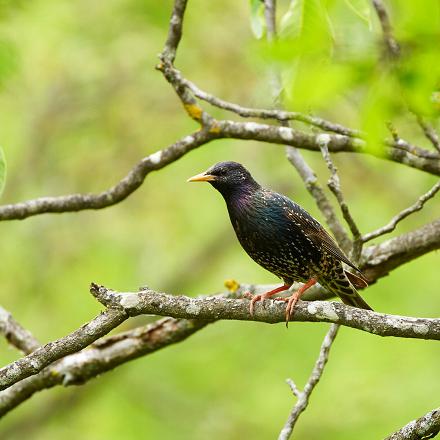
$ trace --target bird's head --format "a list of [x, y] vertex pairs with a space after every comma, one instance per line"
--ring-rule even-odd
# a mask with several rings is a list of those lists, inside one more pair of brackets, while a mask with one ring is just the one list
[[208, 182], [224, 196], [234, 193], [247, 190], [258, 189], [259, 185], [253, 178], [247, 169], [242, 165], [236, 162], [228, 161], [226, 162], [220, 162], [214, 165], [204, 172], [203, 172], [188, 179], [188, 182]]

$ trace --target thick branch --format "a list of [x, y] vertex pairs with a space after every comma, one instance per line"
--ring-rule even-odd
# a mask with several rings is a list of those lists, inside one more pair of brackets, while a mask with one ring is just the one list
[[91, 379], [128, 361], [151, 353], [172, 344], [182, 341], [206, 325], [203, 321], [185, 320], [177, 320], [170, 318], [165, 318], [147, 326], [137, 328], [128, 332], [104, 338], [87, 348], [64, 358], [52, 365], [45, 368], [38, 374], [23, 380], [0, 393], [0, 418], [4, 415], [32, 396], [36, 392], [58, 385], [66, 386], [83, 384]]
[[[38, 372], [46, 366], [62, 357], [79, 350], [85, 347], [114, 328], [127, 317], [126, 313], [122, 310], [109, 309], [85, 326], [69, 335], [42, 347], [25, 357], [5, 367], [0, 370], [0, 385], [3, 389], [18, 381]], [[364, 250], [361, 263], [361, 267], [368, 278], [373, 281], [388, 274], [393, 269], [424, 254], [440, 247], [440, 219], [409, 233], [401, 235], [376, 246], [369, 247]], [[347, 311], [347, 306], [340, 304], [317, 303], [317, 307], [323, 307], [329, 314], [314, 313], [296, 313], [293, 319], [298, 320], [334, 322], [373, 332], [376, 327], [371, 327], [368, 320], [375, 324], [381, 323], [378, 316], [386, 316], [354, 309], [355, 313], [367, 313], [361, 316], [359, 321], [350, 321], [351, 312]], [[199, 316], [198, 319], [250, 319], [246, 301], [237, 301], [230, 310], [219, 305], [220, 311], [218, 317], [214, 309], [209, 312], [209, 316]], [[153, 296], [149, 299], [155, 299], [152, 310], [142, 312], [188, 318], [195, 318], [191, 313], [191, 304], [187, 314], [180, 310], [179, 315], [174, 314], [172, 299], [179, 298], [166, 295], [157, 297]], [[418, 320], [413, 329], [410, 325], [408, 330], [401, 333], [397, 326], [395, 333], [387, 327], [378, 329], [378, 334], [408, 337], [431, 338], [430, 329], [425, 335], [416, 331], [426, 329], [422, 319], [421, 328], [417, 327]], [[276, 313], [256, 315], [256, 319], [268, 322], [279, 322], [283, 320], [283, 308], [280, 304]], [[312, 299], [330, 297], [321, 289], [317, 288], [304, 298]], [[162, 308], [160, 300], [166, 298], [170, 309]], [[131, 295], [126, 297], [122, 296], [128, 302], [132, 299], [139, 300]], [[239, 313], [236, 317], [233, 312], [239, 305]], [[341, 316], [329, 309], [335, 307]], [[309, 305], [311, 311], [315, 311], [315, 305]], [[186, 301], [184, 297], [178, 304]], [[302, 303], [301, 311], [306, 303]], [[368, 313], [374, 314], [369, 317]]]
[[435, 438], [440, 431], [440, 407], [429, 412], [418, 419], [412, 421], [385, 439], [386, 440], [418, 440]]
[[[54, 197], [45, 197], [14, 204], [0, 206], [0, 220], [24, 219], [31, 216], [46, 213], [53, 213], [72, 212], [91, 209], [102, 209], [120, 202], [141, 186], [146, 176], [152, 171], [158, 170], [175, 161], [192, 150], [215, 139], [222, 138], [250, 139], [260, 141], [294, 146], [308, 150], [320, 151], [319, 136], [286, 127], [280, 127], [250, 122], [242, 123], [224, 120], [216, 121], [209, 117], [205, 128], [185, 137], [168, 147], [144, 158], [118, 183], [107, 190], [97, 194], [76, 194]], [[440, 176], [440, 160], [432, 158], [421, 157], [403, 150], [389, 147], [385, 149], [390, 154], [390, 159], [430, 173]], [[341, 135], [329, 135], [328, 148], [330, 152], [358, 152], [372, 154], [382, 157], [377, 152], [367, 149], [364, 141]], [[195, 118], [204, 119], [204, 114], [199, 114], [197, 109], [192, 108], [187, 111], [195, 111]]]
[[302, 392], [298, 390], [298, 389], [292, 380], [288, 378], [288, 383], [291, 388], [293, 393], [298, 399], [291, 412], [286, 422], [279, 435], [278, 440], [288, 440], [292, 433], [294, 427], [301, 413], [305, 410], [308, 405], [310, 396], [318, 383], [322, 375], [329, 356], [330, 349], [337, 335], [339, 328], [338, 324], [333, 324], [324, 338], [319, 355], [311, 374]]
[[102, 209], [118, 203], [123, 200], [141, 186], [146, 176], [152, 171], [158, 170], [175, 161], [190, 151], [208, 142], [216, 137], [215, 134], [209, 132], [209, 130], [202, 130], [196, 132], [181, 139], [167, 148], [160, 150], [144, 158], [136, 165], [132, 169], [123, 179], [114, 186], [98, 194], [76, 194], [54, 197], [44, 197], [20, 203], [0, 206], [0, 220], [24, 219], [31, 216], [46, 213], [53, 213], [72, 212], [91, 209]]
[[0, 334], [3, 334], [7, 341], [12, 345], [25, 354], [31, 353], [41, 345], [39, 343], [30, 332], [22, 327], [12, 316], [8, 311], [1, 307], [0, 308]]
[[[137, 293], [122, 293], [109, 290], [102, 286], [92, 285], [92, 292], [101, 303], [108, 307], [122, 307], [129, 316], [136, 316], [142, 314], [153, 314], [161, 316], [171, 316], [175, 318], [200, 319], [204, 321], [224, 320], [241, 320], [248, 321], [252, 320], [269, 323], [285, 322], [285, 304], [278, 301], [268, 301], [256, 304], [253, 318], [249, 312], [249, 304], [247, 300], [218, 297], [193, 298], [182, 296], [174, 296], [149, 290], [145, 290]], [[440, 319], [430, 318], [417, 318], [383, 314], [351, 307], [344, 304], [318, 301], [309, 303], [302, 301], [295, 309], [292, 321], [323, 322], [329, 322], [346, 326], [382, 336], [391, 336], [411, 338], [440, 340]]]
[[27, 377], [38, 373], [45, 367], [55, 361], [63, 357], [76, 352], [86, 347], [115, 328], [125, 320], [128, 316], [124, 309], [120, 307], [118, 308], [109, 308], [94, 319], [77, 330], [66, 336], [42, 346], [26, 356], [0, 369], [0, 390], [3, 390]]
[[[225, 137], [248, 140], [254, 140], [278, 144], [289, 145], [299, 148], [314, 151], [320, 151], [318, 135], [308, 133], [285, 127], [280, 127], [252, 122], [236, 122], [227, 120], [217, 121], [216, 127], [219, 137]], [[429, 157], [420, 156], [418, 150], [414, 150], [410, 152], [405, 149], [401, 149], [394, 147], [384, 147], [384, 151], [380, 152], [376, 149], [367, 148], [365, 141], [338, 134], [328, 134], [329, 138], [328, 148], [330, 152], [353, 152], [371, 154], [377, 157], [382, 158], [389, 159], [396, 162], [405, 164], [411, 167], [440, 176], [440, 163], [439, 156], [435, 153]]]

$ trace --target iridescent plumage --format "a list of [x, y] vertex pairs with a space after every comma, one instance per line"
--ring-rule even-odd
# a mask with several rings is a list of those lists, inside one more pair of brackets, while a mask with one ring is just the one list
[[[221, 193], [226, 203], [232, 225], [243, 248], [254, 261], [283, 280], [286, 286], [253, 299], [251, 303], [251, 312], [255, 302], [268, 297], [292, 285], [294, 281], [304, 282], [308, 287], [318, 282], [327, 289], [341, 298], [344, 303], [364, 309], [371, 309], [358, 293], [352, 283], [359, 287], [364, 287], [368, 284], [357, 267], [351, 262], [317, 220], [301, 207], [290, 199], [273, 191], [262, 188], [242, 165], [235, 162], [220, 162], [201, 174], [191, 179], [193, 181], [207, 181]], [[287, 318], [291, 317], [291, 309], [305, 288], [288, 304]], [[356, 271], [356, 275], [344, 270], [342, 263], [346, 264]]]

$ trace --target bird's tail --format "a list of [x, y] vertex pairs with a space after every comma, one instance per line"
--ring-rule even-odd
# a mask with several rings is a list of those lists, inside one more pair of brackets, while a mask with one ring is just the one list
[[355, 288], [350, 282], [345, 272], [342, 267], [334, 275], [331, 280], [319, 280], [320, 284], [321, 284], [331, 292], [339, 296], [344, 303], [351, 306], [363, 309], [369, 310], [373, 310], [364, 300], [359, 294]]

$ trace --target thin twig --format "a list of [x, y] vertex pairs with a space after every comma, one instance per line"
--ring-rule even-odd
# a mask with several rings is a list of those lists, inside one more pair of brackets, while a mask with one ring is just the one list
[[339, 245], [344, 252], [348, 252], [352, 249], [352, 244], [346, 232], [339, 221], [333, 208], [317, 178], [315, 173], [305, 160], [299, 150], [293, 147], [287, 147], [286, 152], [287, 158], [296, 169], [298, 173], [303, 180], [307, 189], [314, 199], [318, 207], [326, 220], [329, 227], [336, 239]]
[[424, 119], [421, 115], [416, 114], [417, 121], [419, 125], [422, 129], [425, 135], [430, 141], [434, 147], [439, 153], [440, 151], [440, 141], [439, 137], [437, 133], [431, 125], [427, 122]]
[[385, 440], [427, 440], [436, 437], [440, 432], [440, 407], [431, 411], [419, 418], [410, 422], [406, 425], [386, 438]]
[[183, 18], [187, 4], [187, 0], [175, 0], [169, 26], [168, 34], [163, 53], [172, 64], [175, 59], [177, 48], [180, 42], [182, 35], [183, 22]]
[[270, 43], [275, 40], [277, 36], [276, 19], [276, 0], [264, 0], [264, 6], [265, 19], [267, 31], [267, 39]]
[[376, 230], [366, 234], [361, 237], [362, 244], [369, 241], [380, 236], [393, 231], [396, 227], [398, 223], [413, 213], [421, 210], [426, 202], [430, 199], [434, 197], [436, 193], [440, 190], [440, 180], [427, 192], [418, 198], [418, 199], [414, 204], [407, 208], [403, 210], [398, 214], [392, 218], [388, 224]]
[[306, 408], [309, 402], [310, 396], [321, 378], [326, 364], [328, 360], [330, 350], [339, 329], [339, 325], [333, 323], [323, 340], [318, 358], [310, 376], [302, 392], [298, 390], [294, 384], [290, 379], [288, 383], [298, 400], [294, 406], [286, 422], [279, 435], [278, 440], [288, 440], [292, 433], [294, 427], [300, 415]]
[[337, 169], [332, 160], [329, 153], [328, 147], [329, 141], [329, 134], [322, 134], [318, 136], [318, 142], [320, 146], [323, 157], [331, 174], [330, 178], [328, 182], [328, 186], [335, 196], [340, 206], [343, 216], [351, 231], [353, 236], [353, 258], [356, 262], [359, 258], [362, 249], [361, 234], [354, 220], [346, 203], [341, 189], [340, 180], [337, 171]]
[[290, 378], [286, 379], [286, 382], [289, 386], [293, 394], [298, 398], [300, 397], [301, 393], [301, 392], [296, 385], [294, 381]]
[[246, 107], [223, 100], [202, 90], [195, 84], [187, 79], [183, 79], [184, 84], [191, 90], [196, 97], [216, 107], [235, 113], [242, 117], [251, 118], [282, 120], [294, 120], [320, 128], [323, 130], [332, 132], [351, 137], [362, 137], [361, 132], [357, 131], [318, 117], [308, 115], [298, 112], [292, 112], [283, 110], [269, 109], [259, 109]]
[[400, 49], [399, 45], [393, 36], [393, 32], [390, 20], [386, 9], [384, 5], [381, 0], [372, 0], [373, 5], [379, 19], [381, 25], [383, 36], [384, 41], [387, 52], [391, 58], [398, 58], [400, 55]]
[[[299, 112], [292, 112], [283, 110], [271, 109], [261, 109], [245, 107], [234, 103], [223, 100], [202, 90], [192, 82], [182, 77], [179, 72], [181, 84], [189, 88], [196, 97], [218, 108], [232, 112], [242, 117], [248, 118], [271, 119], [279, 121], [296, 121], [319, 128], [324, 131], [331, 132], [354, 138], [365, 139], [365, 134], [357, 130], [351, 129], [342, 125], [314, 116], [307, 115]], [[394, 149], [401, 150], [412, 155], [422, 158], [440, 160], [439, 154], [414, 145], [400, 138], [399, 140], [389, 139], [384, 139], [384, 145], [388, 146]]]
[[3, 334], [7, 341], [13, 346], [25, 354], [29, 354], [38, 348], [40, 344], [32, 334], [18, 323], [9, 312], [2, 307], [0, 307], [0, 335]]

